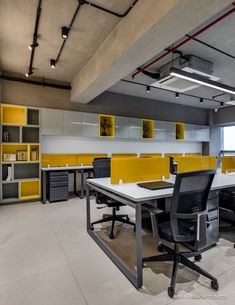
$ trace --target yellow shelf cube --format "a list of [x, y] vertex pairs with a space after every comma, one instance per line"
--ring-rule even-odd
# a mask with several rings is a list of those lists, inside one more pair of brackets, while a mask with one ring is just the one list
[[154, 138], [154, 120], [146, 119], [142, 119], [142, 139], [148, 139], [153, 140]]
[[176, 140], [184, 140], [184, 138], [185, 124], [183, 123], [176, 123], [175, 130], [176, 133], [175, 134]]
[[7, 105], [5, 104], [1, 106], [1, 122], [2, 124], [13, 125], [26, 125], [27, 123], [27, 108], [22, 106], [11, 105]]
[[99, 137], [108, 138], [114, 138], [115, 136], [115, 117], [112, 115], [106, 115], [100, 114], [99, 117]]
[[38, 179], [36, 180], [23, 180], [19, 182], [19, 199], [22, 200], [31, 199], [35, 199], [40, 197], [40, 180]]

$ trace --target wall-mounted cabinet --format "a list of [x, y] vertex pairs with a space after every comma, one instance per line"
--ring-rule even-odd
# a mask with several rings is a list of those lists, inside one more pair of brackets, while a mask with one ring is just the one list
[[158, 140], [175, 140], [175, 123], [171, 122], [161, 121], [155, 121], [154, 125], [155, 139]]
[[116, 116], [115, 119], [115, 138], [124, 139], [128, 139], [129, 137], [129, 130], [128, 119], [129, 118], [125, 117]]
[[82, 136], [85, 137], [98, 137], [99, 135], [99, 118], [97, 114], [89, 113], [82, 113]]
[[58, 135], [58, 136], [63, 134], [63, 111], [59, 110], [51, 109], [44, 109], [43, 107], [42, 111], [41, 130], [42, 135]]
[[99, 137], [108, 138], [114, 138], [115, 136], [115, 117], [112, 115], [106, 115], [100, 114], [99, 117]]
[[187, 141], [191, 141], [208, 142], [209, 140], [209, 130], [208, 126], [199, 125], [191, 124], [185, 124], [185, 140]]
[[141, 119], [133, 118], [129, 118], [129, 138], [132, 139], [141, 139], [142, 137], [142, 128]]
[[154, 138], [154, 120], [146, 119], [142, 119], [142, 139], [148, 139], [153, 140]]
[[63, 135], [68, 136], [81, 136], [82, 134], [82, 114], [79, 112], [68, 111], [64, 111], [63, 114]]

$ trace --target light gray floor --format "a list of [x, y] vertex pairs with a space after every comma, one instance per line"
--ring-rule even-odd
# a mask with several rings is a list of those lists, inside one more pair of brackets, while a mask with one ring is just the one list
[[[65, 202], [43, 205], [39, 203], [33, 203], [0, 207], [0, 305], [121, 305], [150, 305], [157, 304], [162, 305], [171, 303], [178, 304], [234, 304], [235, 294], [235, 252], [232, 242], [222, 238], [217, 247], [210, 250], [203, 254], [203, 259], [200, 265], [219, 278], [220, 289], [217, 294], [209, 288], [209, 281], [188, 270], [181, 268], [176, 291], [179, 299], [173, 300], [168, 297], [166, 290], [169, 284], [169, 276], [171, 268], [171, 263], [156, 264], [144, 270], [144, 287], [141, 291], [137, 291], [109, 259], [87, 235], [85, 227], [85, 200], [75, 198]], [[96, 218], [106, 210], [96, 210]]]

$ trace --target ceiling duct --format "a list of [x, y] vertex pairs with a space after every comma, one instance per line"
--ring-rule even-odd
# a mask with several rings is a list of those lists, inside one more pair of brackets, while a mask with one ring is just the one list
[[160, 77], [157, 81], [151, 84], [151, 86], [162, 88], [178, 92], [185, 92], [196, 88], [200, 86], [200, 84], [183, 79], [170, 75], [170, 71], [172, 67], [173, 67], [186, 72], [193, 73], [214, 81], [218, 81], [220, 79], [212, 75], [213, 71], [213, 63], [196, 56], [192, 55], [188, 55], [186, 56], [177, 58], [163, 66], [159, 69]]

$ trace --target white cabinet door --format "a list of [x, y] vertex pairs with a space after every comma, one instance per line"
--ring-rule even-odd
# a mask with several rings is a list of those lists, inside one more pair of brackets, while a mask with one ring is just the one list
[[154, 131], [155, 139], [160, 140], [175, 140], [175, 124], [174, 122], [156, 121], [154, 123]]
[[141, 136], [142, 132], [141, 119], [131, 118], [130, 117], [128, 121], [129, 127], [129, 138], [132, 139], [140, 139], [143, 137]]
[[42, 109], [41, 120], [41, 129], [42, 135], [62, 135], [63, 133], [63, 112], [62, 110], [48, 109], [44, 108]]
[[122, 139], [130, 137], [129, 136], [129, 129], [128, 118], [124, 117], [115, 116], [115, 137], [118, 138]]
[[185, 124], [185, 136], [184, 140], [187, 141], [199, 141], [196, 138], [195, 125], [193, 124]]
[[80, 112], [68, 111], [64, 111], [63, 118], [63, 135], [68, 136], [81, 136], [81, 127], [82, 121], [81, 114]]
[[99, 118], [98, 114], [88, 113], [82, 113], [82, 136], [85, 137], [98, 137], [99, 135]]

